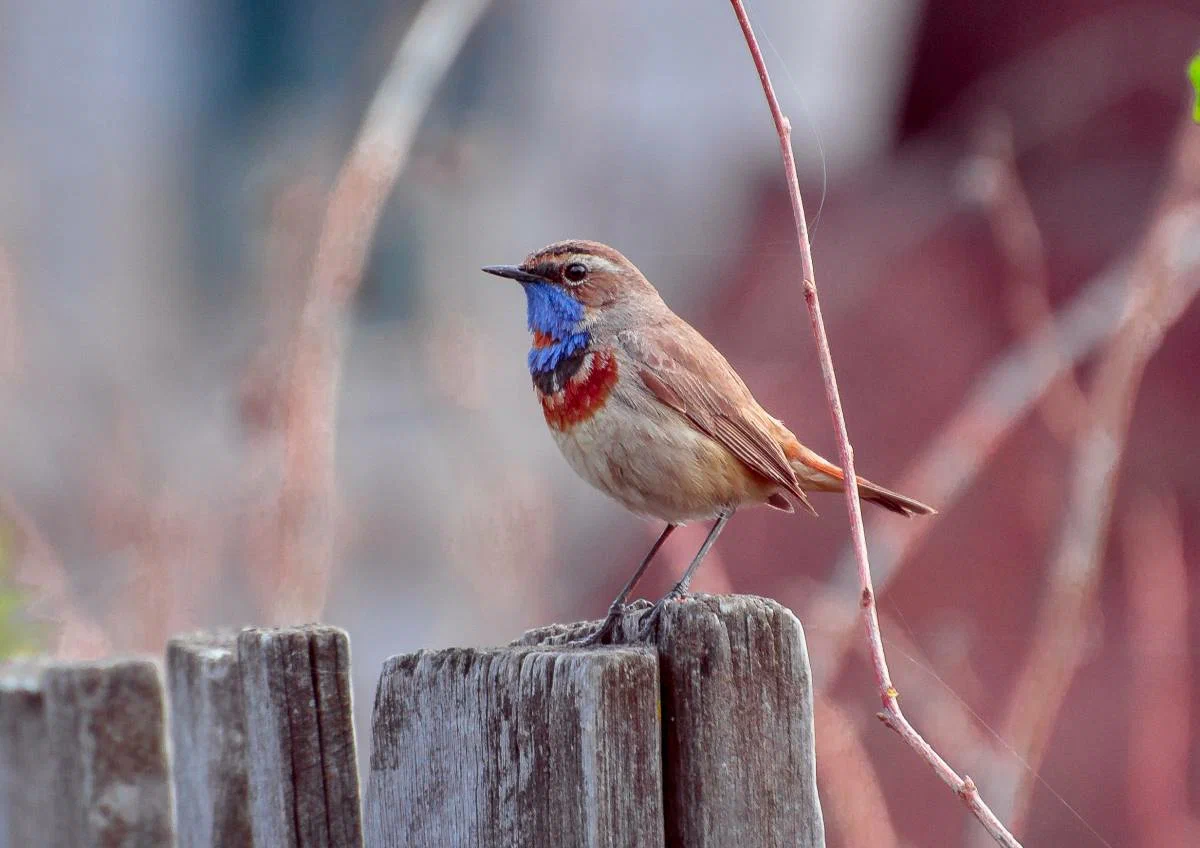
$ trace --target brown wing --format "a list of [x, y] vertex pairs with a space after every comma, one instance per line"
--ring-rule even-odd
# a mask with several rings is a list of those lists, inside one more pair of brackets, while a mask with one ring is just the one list
[[720, 353], [691, 326], [680, 320], [620, 333], [623, 348], [637, 361], [640, 379], [660, 402], [681, 414], [698, 430], [721, 444], [752, 471], [777, 484], [795, 497], [810, 511], [815, 513], [777, 439], [769, 428], [767, 415], [761, 409], [744, 383]]

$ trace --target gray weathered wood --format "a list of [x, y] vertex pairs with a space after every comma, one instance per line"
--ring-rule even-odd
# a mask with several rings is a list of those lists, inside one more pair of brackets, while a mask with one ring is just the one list
[[[803, 631], [795, 615], [777, 603], [755, 596], [695, 596], [667, 606], [657, 638], [662, 694], [663, 756], [666, 843], [677, 848], [742, 845], [813, 848], [824, 844], [823, 820], [816, 788], [811, 677]], [[527, 632], [520, 644], [555, 644], [589, 634], [597, 622], [555, 625]], [[635, 639], [648, 603], [638, 601], [630, 606], [618, 630], [622, 640]]]
[[823, 821], [816, 787], [811, 677], [802, 625], [789, 610], [772, 601], [747, 596], [698, 596], [666, 606], [658, 641], [663, 699], [663, 758], [667, 845], [692, 847], [746, 845], [814, 848], [824, 845]]
[[452, 649], [394, 657], [385, 662], [375, 700], [371, 765], [365, 804], [368, 848], [442, 846], [470, 848], [557, 846], [658, 848], [663, 845], [657, 662], [652, 652], [644, 649], [562, 650], [516, 647], [492, 650]]
[[37, 844], [47, 833], [47, 823], [55, 812], [49, 787], [51, 773], [39, 666], [28, 663], [13, 663], [0, 670], [0, 848], [23, 848]]
[[278, 629], [248, 628], [240, 633], [237, 641], [248, 744], [251, 818], [254, 844], [276, 848], [295, 846], [360, 846], [362, 842], [355, 739], [352, 718], [349, 643], [346, 632], [329, 626], [309, 625], [302, 627]]
[[49, 795], [53, 810], [39, 839], [29, 844], [61, 848], [132, 848], [169, 846], [173, 837], [170, 783], [165, 732], [163, 687], [158, 664], [146, 658], [89, 662], [47, 664], [40, 673], [50, 775]]
[[248, 795], [245, 725], [240, 672], [237, 660], [236, 633], [230, 631], [219, 633], [195, 633], [171, 639], [167, 648], [167, 675], [169, 690], [178, 848], [220, 848], [224, 846], [248, 846], [252, 844]]

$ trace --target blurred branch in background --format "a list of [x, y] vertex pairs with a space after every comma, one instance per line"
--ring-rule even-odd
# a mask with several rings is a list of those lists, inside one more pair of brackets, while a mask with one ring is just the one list
[[[1129, 260], [1122, 259], [1096, 277], [1058, 313], [1052, 326], [1044, 327], [1009, 350], [985, 372], [963, 404], [904, 475], [897, 489], [919, 491], [945, 513], [955, 506], [1014, 427], [1034, 407], [1066, 367], [1078, 365], [1104, 343], [1128, 327], [1133, 316], [1125, 309], [1131, 270]], [[878, 519], [870, 521], [871, 551], [877, 583], [886, 587], [932, 525], [924, 522], [896, 522]], [[818, 688], [834, 680], [853, 641], [854, 618], [846, 614], [840, 622], [827, 625], [840, 632], [840, 648], [813, 669]], [[856, 579], [853, 552], [843, 550], [826, 590], [839, 599], [855, 591]], [[1200, 271], [1200, 255], [1180, 255], [1178, 274], [1183, 279]], [[821, 609], [832, 608], [822, 599]]]
[[262, 340], [246, 365], [239, 388], [237, 401], [239, 417], [245, 432], [252, 441], [269, 436], [280, 428], [282, 396], [289, 342], [295, 334], [305, 292], [294, 284], [311, 269], [313, 240], [316, 236], [314, 221], [318, 218], [324, 199], [314, 178], [293, 168], [269, 189], [268, 227], [262, 250], [262, 271], [258, 288], [263, 315]]
[[977, 819], [991, 838], [1001, 845], [1019, 848], [1019, 843], [984, 801], [970, 777], [961, 777], [909, 722], [899, 704], [899, 694], [893, 685], [887, 664], [879, 623], [853, 456], [836, 380], [830, 347], [820, 307], [808, 231], [791, 143], [791, 123], [782, 111], [772, 86], [766, 65], [744, 6], [740, 0], [730, 0], [758, 74], [777, 133], [794, 220], [801, 261], [801, 283], [820, 362], [827, 401], [833, 422], [843, 476], [852, 542], [861, 592], [859, 604], [882, 708], [877, 717], [922, 758]]
[[[1043, 238], [1018, 172], [1011, 123], [1005, 114], [993, 112], [984, 116], [976, 130], [976, 152], [961, 168], [960, 188], [965, 195], [979, 204], [985, 214], [1008, 270], [1010, 281], [1005, 288], [1009, 319], [1019, 338], [1030, 338], [1053, 323], [1053, 313], [1048, 292], [1049, 276]], [[1087, 408], [1086, 396], [1074, 377], [1073, 363], [1065, 362], [1062, 351], [1044, 351], [1050, 359], [1042, 367], [1059, 373], [1040, 398], [1039, 411], [1048, 429], [1061, 443], [1070, 443], [1085, 419]]]
[[1017, 828], [1027, 819], [1035, 782], [1056, 719], [1084, 656], [1086, 624], [1092, 615], [1106, 547], [1119, 470], [1134, 404], [1145, 368], [1171, 326], [1179, 319], [1200, 288], [1200, 153], [1200, 134], [1186, 121], [1180, 136], [1165, 195], [1132, 268], [1122, 329], [1105, 351], [1095, 373], [1090, 401], [1094, 419], [1082, 430], [1076, 442], [1061, 533], [1050, 566], [1047, 589], [1041, 601], [1027, 660], [1013, 694], [1000, 734], [1024, 761], [1009, 760], [996, 767], [989, 786]]
[[252, 507], [247, 510], [241, 526], [243, 561], [253, 566], [246, 573], [261, 609], [269, 609], [279, 578], [274, 565], [280, 560], [282, 539], [275, 520], [283, 469], [280, 439], [290, 343], [296, 333], [305, 292], [294, 284], [304, 278], [311, 265], [315, 227], [324, 199], [319, 189], [300, 175], [289, 173], [273, 188], [269, 204], [269, 225], [263, 248], [262, 269], [258, 285], [263, 318], [260, 341], [244, 367], [237, 395], [238, 418], [249, 445], [239, 472], [241, 491]]
[[353, 146], [338, 175], [328, 201], [304, 305], [291, 343], [282, 410], [283, 464], [278, 502], [273, 517], [278, 539], [274, 557], [255, 566], [274, 570], [269, 616], [274, 621], [316, 620], [324, 607], [333, 570], [334, 531], [337, 508], [334, 462], [338, 386], [342, 367], [348, 306], [360, 283], [383, 206], [405, 164], [416, 132], [440, 82], [487, 5], [487, 0], [429, 0], [421, 8], [397, 50], [392, 63], [375, 94]]

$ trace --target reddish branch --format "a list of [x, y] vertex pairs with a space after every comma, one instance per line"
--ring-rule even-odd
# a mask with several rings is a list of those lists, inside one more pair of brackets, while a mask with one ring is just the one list
[[292, 341], [282, 407], [284, 453], [279, 498], [274, 517], [278, 539], [277, 591], [272, 616], [277, 620], [310, 620], [320, 616], [332, 575], [335, 511], [335, 431], [338, 389], [342, 366], [347, 308], [359, 286], [383, 206], [407, 160], [412, 142], [437, 86], [487, 4], [487, 0], [428, 0], [417, 14], [374, 97], [352, 149], [341, 168], [329, 198], [301, 316]]
[[880, 632], [853, 461], [853, 454], [842, 410], [828, 341], [820, 309], [806, 223], [791, 144], [790, 122], [782, 112], [770, 81], [765, 62], [741, 0], [731, 0], [759, 76], [777, 130], [796, 226], [796, 233], [801, 255], [802, 283], [817, 347], [846, 483], [845, 490], [852, 541], [858, 567], [861, 609], [883, 710], [879, 718], [913, 748], [966, 805], [998, 843], [1008, 846], [1020, 845], [983, 801], [971, 779], [960, 777], [915, 730], [904, 716], [898, 702], [898, 693], [892, 684]]

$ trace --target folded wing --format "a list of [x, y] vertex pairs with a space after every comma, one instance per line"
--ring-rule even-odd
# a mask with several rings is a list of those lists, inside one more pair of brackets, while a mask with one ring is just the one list
[[698, 430], [719, 443], [751, 470], [787, 491], [811, 512], [815, 513], [771, 427], [771, 419], [759, 406], [744, 383], [720, 353], [696, 331], [683, 321], [630, 330], [620, 335], [621, 344], [637, 364], [640, 380], [658, 400], [684, 417]]

